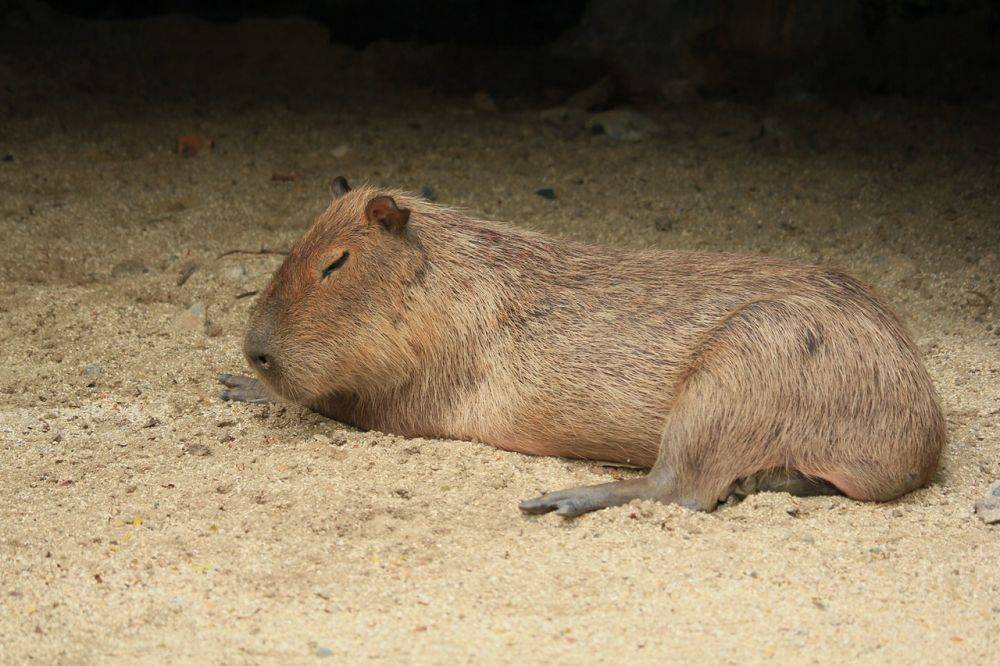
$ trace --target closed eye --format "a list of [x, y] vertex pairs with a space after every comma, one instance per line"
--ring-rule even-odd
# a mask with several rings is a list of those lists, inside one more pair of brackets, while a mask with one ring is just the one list
[[334, 271], [341, 267], [346, 262], [349, 257], [349, 251], [344, 251], [342, 255], [325, 268], [322, 273], [322, 277], [326, 278]]

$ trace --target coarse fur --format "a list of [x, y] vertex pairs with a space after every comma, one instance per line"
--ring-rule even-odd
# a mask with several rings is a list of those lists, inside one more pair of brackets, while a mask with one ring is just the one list
[[[256, 303], [247, 336], [247, 357], [266, 349], [269, 369], [257, 371], [272, 392], [345, 423], [402, 435], [474, 440], [522, 453], [623, 462], [654, 469], [643, 479], [555, 493], [521, 505], [529, 514], [553, 510], [569, 516], [639, 498], [655, 499], [707, 510], [739, 488], [837, 490], [860, 500], [888, 500], [930, 482], [946, 437], [945, 424], [932, 383], [909, 336], [891, 310], [867, 286], [838, 271], [759, 256], [594, 247], [475, 218], [399, 191], [361, 187], [349, 191], [344, 180], [340, 194], [294, 247]], [[401, 214], [393, 225], [374, 219], [370, 203], [382, 196]], [[323, 269], [346, 253], [341, 266], [323, 278]]]

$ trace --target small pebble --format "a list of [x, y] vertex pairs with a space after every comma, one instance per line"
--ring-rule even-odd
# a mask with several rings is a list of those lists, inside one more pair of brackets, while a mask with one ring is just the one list
[[997, 523], [1000, 523], [1000, 481], [992, 483], [984, 497], [976, 502], [974, 509], [975, 514], [985, 523], [989, 525]]
[[89, 387], [96, 387], [97, 379], [102, 373], [102, 369], [98, 366], [94, 365], [89, 365], [83, 368], [83, 374], [86, 379], [87, 377], [86, 386]]
[[332, 150], [331, 153], [334, 157], [339, 158], [344, 157], [350, 150], [350, 146], [345, 143], [339, 145]]
[[435, 201], [435, 195], [433, 191], [430, 187], [426, 185], [422, 185], [419, 191], [419, 195], [424, 199], [430, 201]]
[[173, 322], [173, 326], [176, 330], [184, 332], [194, 332], [204, 330], [206, 319], [206, 306], [202, 303], [195, 303], [191, 307], [177, 315]]
[[211, 449], [205, 444], [194, 442], [184, 443], [182, 448], [183, 452], [190, 455], [201, 456], [203, 457], [211, 454]]
[[535, 194], [545, 199], [550, 200], [554, 200], [556, 197], [556, 191], [552, 188], [540, 188], [542, 189], [535, 190]]
[[317, 658], [327, 658], [333, 656], [333, 651], [329, 648], [321, 646], [322, 647], [317, 648], [315, 653]]
[[177, 286], [183, 286], [194, 273], [197, 270], [198, 266], [197, 262], [192, 261], [185, 261], [180, 268], [178, 277], [176, 282]]

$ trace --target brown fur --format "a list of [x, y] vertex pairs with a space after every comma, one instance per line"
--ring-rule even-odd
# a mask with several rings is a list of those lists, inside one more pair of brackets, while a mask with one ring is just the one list
[[[346, 423], [403, 435], [478, 440], [512, 451], [654, 465], [655, 485], [615, 486], [616, 500], [604, 499], [601, 507], [644, 496], [709, 510], [741, 480], [785, 470], [829, 482], [853, 498], [886, 501], [930, 481], [947, 433], [937, 397], [912, 341], [890, 309], [863, 284], [839, 272], [764, 257], [595, 247], [561, 240], [470, 217], [400, 192], [361, 187], [338, 197], [294, 247], [255, 306], [248, 337], [273, 352], [276, 368], [262, 377], [274, 392]], [[410, 216], [399, 228], [368, 221], [365, 207], [378, 196], [387, 196]], [[322, 269], [348, 249], [351, 259], [322, 281]]]

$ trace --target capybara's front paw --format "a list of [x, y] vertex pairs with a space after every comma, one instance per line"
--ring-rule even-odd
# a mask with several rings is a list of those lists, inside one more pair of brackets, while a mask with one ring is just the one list
[[266, 390], [260, 382], [254, 378], [226, 373], [219, 373], [218, 379], [226, 388], [220, 390], [219, 395], [223, 400], [245, 402], [253, 404], [262, 404], [272, 402]]

